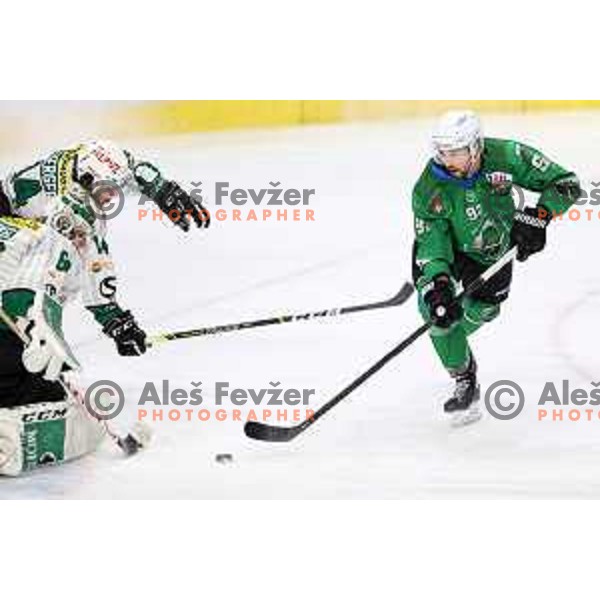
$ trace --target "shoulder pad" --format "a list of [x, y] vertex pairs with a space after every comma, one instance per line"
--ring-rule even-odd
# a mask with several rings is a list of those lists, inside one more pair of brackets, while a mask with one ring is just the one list
[[450, 212], [451, 208], [448, 202], [444, 200], [443, 190], [441, 185], [432, 175], [430, 171], [430, 164], [429, 162], [415, 186], [413, 190], [412, 203], [414, 213], [419, 216], [430, 219], [435, 218], [446, 218]]

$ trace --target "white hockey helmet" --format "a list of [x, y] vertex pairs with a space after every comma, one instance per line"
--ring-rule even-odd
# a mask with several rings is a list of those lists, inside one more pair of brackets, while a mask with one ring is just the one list
[[442, 153], [447, 152], [464, 149], [468, 149], [474, 159], [483, 148], [483, 133], [481, 123], [479, 118], [475, 112], [468, 110], [453, 110], [447, 112], [441, 116], [431, 136], [433, 155], [436, 162], [443, 163]]
[[66, 195], [62, 197], [54, 199], [46, 218], [46, 222], [53, 230], [75, 243], [77, 238], [79, 238], [78, 248], [82, 246], [82, 238], [87, 243], [103, 223], [97, 220], [94, 214], [86, 205], [81, 203], [76, 199]]
[[101, 183], [105, 185], [112, 184], [124, 188], [129, 182], [132, 176], [128, 154], [112, 142], [105, 140], [94, 140], [80, 145], [77, 150], [74, 168], [74, 180], [88, 192]]

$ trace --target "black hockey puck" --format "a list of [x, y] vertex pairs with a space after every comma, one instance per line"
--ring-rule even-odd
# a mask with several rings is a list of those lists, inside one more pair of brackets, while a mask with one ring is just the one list
[[222, 454], [217, 454], [215, 458], [218, 463], [224, 464], [233, 462], [233, 458], [232, 454], [228, 453], [220, 453]]
[[126, 436], [118, 439], [118, 444], [123, 451], [128, 457], [137, 453], [141, 447], [140, 443], [130, 434]]

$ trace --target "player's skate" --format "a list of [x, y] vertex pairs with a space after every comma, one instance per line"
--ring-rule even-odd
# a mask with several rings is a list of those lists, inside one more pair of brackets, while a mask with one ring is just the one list
[[481, 410], [479, 405], [480, 395], [480, 387], [477, 381], [477, 366], [474, 357], [471, 355], [469, 364], [466, 368], [452, 373], [452, 377], [455, 379], [456, 385], [454, 392], [451, 398], [444, 403], [444, 412], [451, 416], [453, 426], [462, 426], [479, 420], [482, 416]]

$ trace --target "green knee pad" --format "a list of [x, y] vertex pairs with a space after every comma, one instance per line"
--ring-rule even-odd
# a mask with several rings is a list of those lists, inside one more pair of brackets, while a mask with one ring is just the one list
[[500, 314], [500, 305], [483, 302], [483, 301], [467, 297], [463, 301], [463, 316], [461, 321], [465, 330], [467, 337], [478, 330], [482, 325], [495, 319]]

